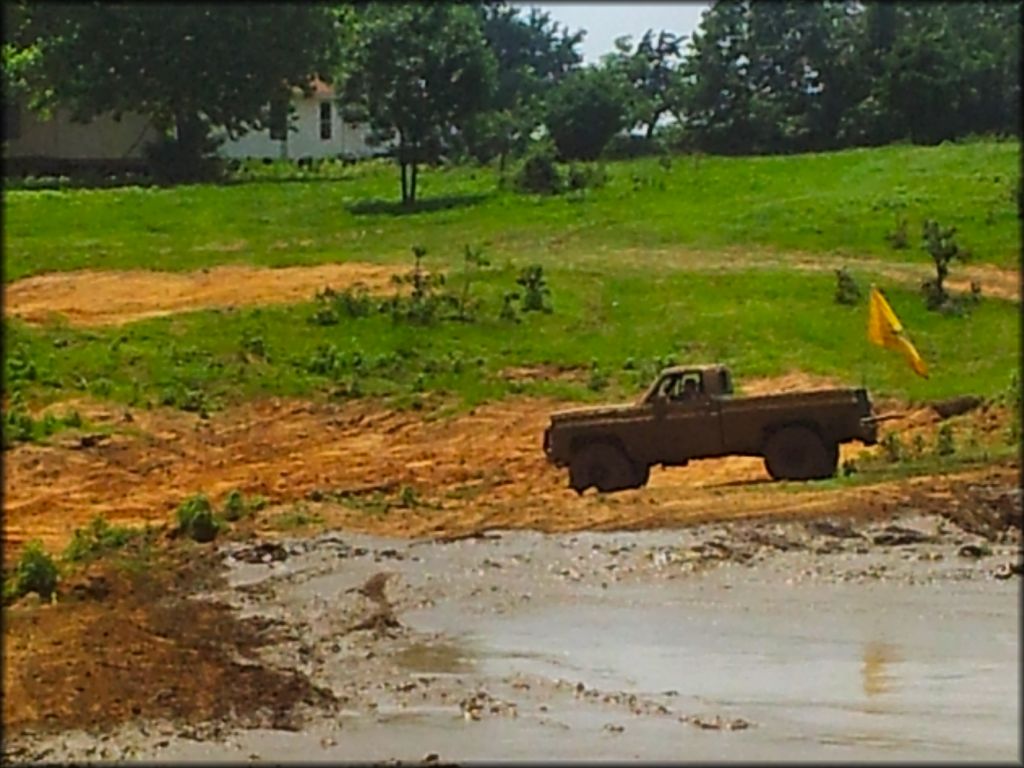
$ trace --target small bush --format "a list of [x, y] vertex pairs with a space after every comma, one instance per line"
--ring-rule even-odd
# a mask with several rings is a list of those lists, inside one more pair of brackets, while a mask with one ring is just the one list
[[605, 389], [609, 383], [609, 376], [602, 371], [597, 361], [595, 359], [591, 364], [589, 376], [587, 384], [589, 390], [597, 392]]
[[392, 276], [392, 282], [397, 286], [407, 285], [412, 287], [409, 296], [404, 298], [397, 292], [386, 305], [390, 311], [394, 322], [404, 321], [420, 325], [432, 325], [438, 318], [440, 311], [445, 304], [454, 305], [455, 299], [450, 295], [441, 295], [437, 290], [445, 284], [445, 275], [441, 273], [431, 274], [423, 266], [423, 259], [427, 252], [425, 248], [417, 245], [412, 248], [414, 259], [413, 269], [405, 275]]
[[579, 164], [574, 163], [570, 166], [568, 175], [567, 184], [568, 189], [575, 191], [601, 188], [607, 183], [608, 175], [603, 165]]
[[844, 305], [855, 305], [859, 303], [862, 295], [861, 290], [855, 279], [845, 267], [836, 270], [837, 281], [836, 290], [834, 298], [835, 302]]
[[515, 302], [519, 301], [520, 297], [520, 293], [513, 291], [506, 291], [503, 295], [502, 302], [502, 306], [499, 313], [499, 319], [503, 321], [519, 323], [521, 321], [516, 309]]
[[122, 548], [138, 535], [137, 531], [121, 526], [111, 526], [102, 515], [98, 515], [84, 528], [79, 528], [74, 531], [72, 537], [63, 554], [63, 558], [70, 562], [79, 562], [93, 559], [109, 552]]
[[885, 238], [889, 243], [892, 248], [898, 250], [905, 249], [909, 246], [908, 221], [904, 216], [896, 214], [896, 225], [894, 230], [886, 233]]
[[935, 451], [938, 456], [950, 456], [956, 454], [956, 446], [952, 426], [947, 423], [943, 423], [937, 433]]
[[243, 359], [247, 359], [250, 357], [267, 360], [267, 351], [265, 342], [262, 336], [248, 333], [244, 333], [242, 337], [240, 345]]
[[59, 571], [53, 559], [45, 550], [40, 540], [36, 539], [28, 542], [22, 551], [14, 570], [14, 574], [9, 586], [5, 588], [5, 600], [17, 599], [27, 594], [34, 592], [44, 599], [49, 599], [55, 591], [59, 578]]
[[561, 192], [565, 188], [565, 183], [556, 161], [556, 152], [553, 146], [548, 142], [537, 142], [527, 153], [515, 178], [515, 185], [517, 190], [524, 193], [553, 195]]
[[930, 310], [936, 310], [954, 314], [963, 314], [965, 308], [962, 302], [955, 302], [951, 300], [945, 288], [945, 281], [948, 275], [950, 263], [955, 260], [966, 262], [970, 257], [969, 252], [961, 248], [955, 239], [956, 227], [941, 227], [935, 220], [926, 220], [923, 224], [922, 235], [925, 247], [932, 259], [936, 271], [934, 279], [925, 280], [922, 284], [926, 306]]
[[185, 501], [177, 508], [178, 531], [187, 535], [195, 541], [203, 543], [211, 541], [215, 538], [221, 526], [214, 516], [212, 507], [207, 497], [203, 494], [196, 494]]
[[550, 291], [543, 273], [543, 267], [537, 263], [522, 269], [516, 281], [523, 290], [521, 298], [521, 308], [523, 312], [539, 311], [547, 313], [551, 313], [552, 309], [549, 301]]
[[885, 460], [891, 463], [900, 463], [905, 457], [905, 450], [902, 441], [897, 433], [891, 432], [886, 435], [880, 442], [880, 444]]

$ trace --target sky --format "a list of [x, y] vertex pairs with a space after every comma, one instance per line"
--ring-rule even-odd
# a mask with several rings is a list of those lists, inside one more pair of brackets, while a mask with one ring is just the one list
[[581, 28], [587, 32], [580, 49], [586, 63], [597, 63], [601, 56], [613, 50], [615, 38], [631, 34], [635, 43], [649, 27], [657, 32], [663, 29], [688, 37], [698, 26], [702, 12], [710, 6], [710, 2], [671, 2], [651, 3], [629, 2], [552, 2], [520, 3], [516, 1], [515, 5], [525, 7], [536, 6], [549, 13], [552, 19], [568, 26], [571, 32]]

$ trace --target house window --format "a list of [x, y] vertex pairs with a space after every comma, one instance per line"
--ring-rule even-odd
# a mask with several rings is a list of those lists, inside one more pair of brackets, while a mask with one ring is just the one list
[[272, 102], [270, 108], [270, 123], [269, 128], [271, 140], [279, 141], [287, 139], [288, 105], [286, 101], [279, 99]]
[[332, 115], [331, 104], [328, 100], [320, 103], [320, 136], [322, 140], [330, 140], [332, 136]]

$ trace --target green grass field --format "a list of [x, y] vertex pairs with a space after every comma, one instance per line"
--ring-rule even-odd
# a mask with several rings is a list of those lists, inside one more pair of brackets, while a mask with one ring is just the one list
[[1020, 150], [1017, 142], [977, 142], [936, 147], [899, 146], [787, 157], [723, 158], [675, 157], [667, 170], [655, 158], [607, 164], [609, 180], [603, 188], [552, 198], [525, 196], [500, 188], [494, 170], [483, 168], [430, 169], [422, 174], [421, 207], [417, 212], [396, 214], [397, 171], [385, 161], [337, 167], [334, 172], [306, 180], [255, 181], [236, 185], [70, 190], [8, 190], [5, 195], [5, 280], [43, 272], [87, 268], [138, 268], [184, 271], [220, 263], [243, 262], [274, 266], [353, 260], [388, 262], [405, 259], [412, 244], [423, 244], [433, 255], [456, 257], [464, 242], [483, 246], [492, 257], [562, 266], [581, 263], [613, 266], [622, 249], [648, 251], [654, 264], [674, 249], [742, 249], [830, 253], [904, 261], [910, 252], [893, 250], [884, 236], [895, 227], [897, 213], [906, 216], [912, 250], [918, 249], [922, 219], [929, 217], [958, 228], [960, 241], [978, 261], [1016, 269], [1021, 262], [1016, 202]]
[[[381, 396], [401, 406], [432, 392], [457, 408], [520, 392], [594, 401], [636, 396], [663, 363], [722, 361], [732, 366], [740, 389], [744, 379], [799, 370], [869, 387], [873, 395], [923, 401], [965, 393], [998, 396], [1019, 368], [1020, 304], [987, 297], [965, 318], [928, 312], [911, 286], [893, 284], [863, 265], [852, 271], [864, 290], [871, 280], [881, 284], [933, 372], [928, 380], [917, 378], [897, 354], [869, 346], [865, 338], [866, 301], [852, 308], [834, 303], [835, 277], [828, 271], [810, 272], [735, 263], [737, 253], [847, 254], [885, 262], [920, 262], [922, 279], [930, 274], [929, 256], [917, 245], [921, 218], [929, 216], [959, 228], [959, 239], [978, 261], [1018, 269], [1021, 247], [1016, 205], [1019, 148], [1016, 143], [981, 142], [932, 148], [896, 147], [796, 157], [675, 159], [667, 171], [655, 159], [609, 164], [609, 185], [581, 195], [542, 199], [499, 190], [489, 169], [432, 171], [423, 174], [424, 207], [440, 197], [462, 201], [452, 207], [397, 215], [384, 203], [395, 198], [394, 167], [373, 163], [340, 168], [343, 178], [169, 189], [11, 190], [5, 197], [5, 279], [84, 267], [182, 270], [230, 262], [278, 265], [353, 260], [411, 264], [410, 245], [427, 246], [426, 267], [448, 271], [457, 289], [464, 242], [482, 247], [492, 263], [473, 288], [481, 303], [475, 322], [442, 321], [424, 328], [377, 313], [324, 326], [309, 322], [315, 304], [187, 313], [110, 329], [34, 328], [5, 317], [5, 383], [35, 403], [52, 402], [84, 393], [118, 402], [206, 410], [264, 395], [323, 397]], [[519, 324], [498, 318], [503, 296], [524, 264], [542, 263], [552, 291], [553, 313], [524, 313]], [[509, 367], [543, 364], [580, 368], [577, 379], [516, 383], [500, 374]], [[909, 217], [912, 248], [896, 251], [884, 240], [898, 210]], [[664, 254], [676, 248], [707, 252], [712, 270], [676, 265]]]

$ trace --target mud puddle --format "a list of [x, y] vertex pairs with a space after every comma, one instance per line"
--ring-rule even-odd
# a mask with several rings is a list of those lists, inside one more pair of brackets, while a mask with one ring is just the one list
[[[1019, 527], [986, 538], [933, 515], [879, 521], [736, 522], [675, 530], [559, 535], [506, 531], [445, 543], [330, 532], [314, 538], [225, 544], [228, 585], [212, 596], [281, 629], [279, 642], [260, 650], [263, 663], [302, 674], [337, 698], [339, 709], [313, 716], [297, 730], [237, 729], [212, 738], [178, 733], [156, 739], [143, 723], [121, 727], [110, 739], [108, 755], [154, 760], [373, 760], [443, 762], [493, 759], [794, 760], [1015, 759], [1019, 753], [1019, 578], [1009, 568], [1020, 559]], [[24, 754], [79, 760], [96, 748], [95, 736], [71, 732], [22, 746]]]

